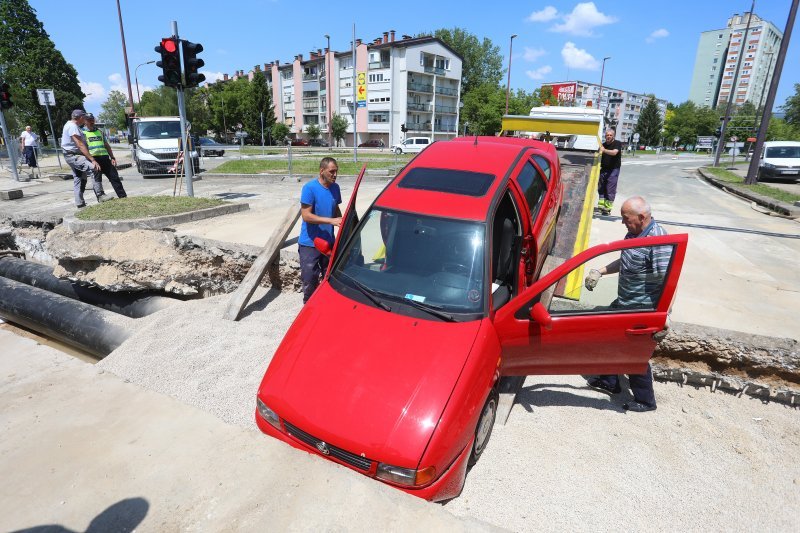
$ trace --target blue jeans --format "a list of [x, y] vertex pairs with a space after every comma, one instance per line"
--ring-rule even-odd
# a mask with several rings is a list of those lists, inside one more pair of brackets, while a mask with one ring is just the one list
[[[646, 373], [642, 374], [628, 374], [631, 391], [635, 400], [640, 403], [652, 406], [656, 406], [656, 401], [654, 392], [652, 370], [651, 366], [648, 362]], [[619, 379], [617, 375], [602, 375], [597, 376], [611, 388], [615, 388], [619, 384]]]

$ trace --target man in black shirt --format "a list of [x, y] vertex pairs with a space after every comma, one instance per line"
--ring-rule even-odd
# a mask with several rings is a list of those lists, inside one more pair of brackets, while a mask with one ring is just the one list
[[615, 139], [615, 129], [608, 129], [605, 133], [605, 141], [599, 148], [599, 153], [602, 154], [600, 168], [598, 191], [599, 195], [597, 209], [604, 215], [609, 215], [611, 211], [616, 194], [618, 177], [620, 172], [622, 147], [621, 142]]

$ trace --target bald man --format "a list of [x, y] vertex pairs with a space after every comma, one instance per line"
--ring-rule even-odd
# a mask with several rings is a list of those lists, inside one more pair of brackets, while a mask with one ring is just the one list
[[[622, 251], [619, 259], [599, 269], [591, 269], [585, 280], [585, 285], [588, 290], [593, 290], [602, 276], [608, 274], [619, 273], [618, 296], [611, 304], [611, 308], [654, 309], [657, 305], [670, 262], [672, 249], [669, 245], [647, 248], [631, 248]], [[627, 228], [625, 239], [666, 235], [666, 231], [652, 218], [650, 206], [645, 199], [635, 195], [624, 202], [621, 209], [622, 222]], [[623, 404], [623, 409], [635, 412], [651, 411], [657, 409], [653, 386], [652, 370], [648, 362], [646, 374], [629, 375], [630, 386], [634, 397], [633, 402]], [[613, 394], [621, 393], [618, 375], [601, 375], [588, 380], [589, 387]]]

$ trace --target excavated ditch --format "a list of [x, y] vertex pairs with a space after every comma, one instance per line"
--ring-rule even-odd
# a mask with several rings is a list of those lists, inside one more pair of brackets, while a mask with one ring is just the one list
[[[26, 221], [14, 220], [0, 225], [0, 249], [19, 250], [30, 259], [53, 267], [55, 276], [81, 284], [111, 291], [161, 291], [165, 293], [200, 298], [235, 291], [261, 250], [255, 247], [177, 235], [171, 230], [133, 230], [126, 232], [70, 231], [56, 221]], [[659, 344], [653, 356], [654, 376], [658, 380], [679, 382], [742, 395], [748, 395], [800, 406], [800, 356], [796, 340], [768, 337], [687, 324], [674, 324], [669, 333]], [[278, 266], [274, 264], [260, 285], [285, 291], [300, 291], [298, 257], [293, 250], [282, 250]]]

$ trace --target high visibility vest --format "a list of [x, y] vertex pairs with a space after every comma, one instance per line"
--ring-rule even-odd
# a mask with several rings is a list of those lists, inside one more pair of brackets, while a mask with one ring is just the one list
[[105, 147], [105, 143], [103, 133], [101, 130], [97, 129], [93, 131], [84, 130], [84, 134], [87, 142], [87, 146], [89, 151], [92, 156], [109, 156], [108, 152]]

